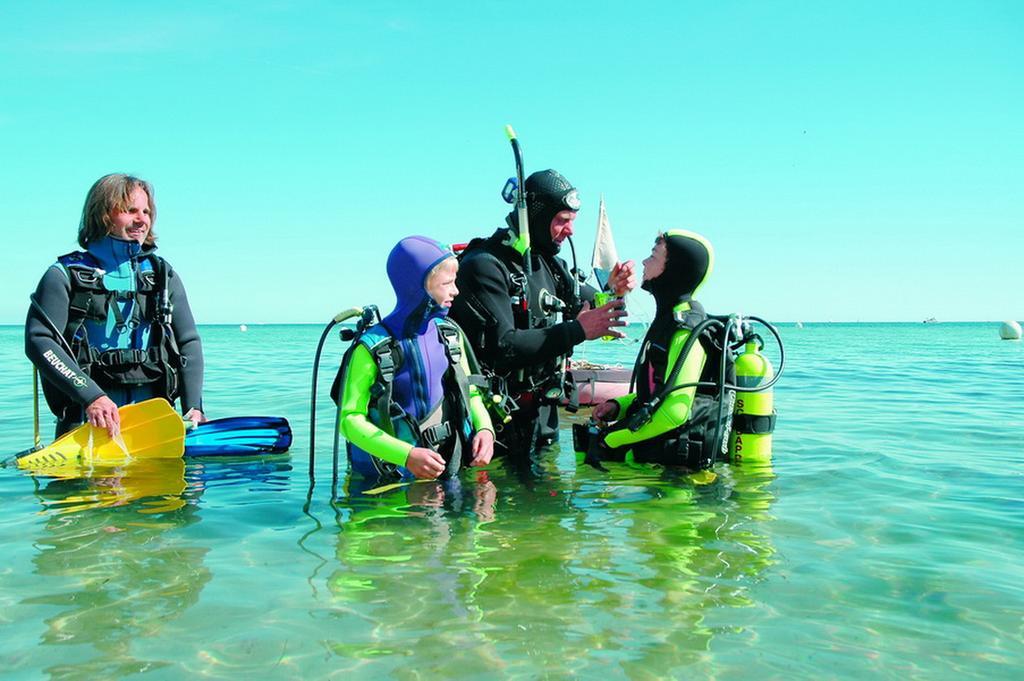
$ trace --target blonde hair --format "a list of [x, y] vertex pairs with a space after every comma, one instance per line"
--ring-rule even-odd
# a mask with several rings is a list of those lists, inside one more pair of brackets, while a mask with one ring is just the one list
[[449, 254], [432, 267], [424, 280], [425, 284], [424, 284], [428, 289], [434, 277], [441, 275], [443, 271], [453, 266], [457, 269], [458, 265], [458, 261], [454, 254]]
[[[127, 174], [116, 173], [103, 176], [93, 184], [88, 193], [83, 208], [78, 234], [78, 243], [83, 248], [87, 248], [89, 243], [107, 236], [110, 228], [110, 214], [115, 209], [127, 211], [131, 199], [130, 195], [135, 188], [140, 188], [147, 194], [150, 212], [151, 226], [156, 220], [156, 207], [152, 185], [144, 180]], [[156, 240], [156, 232], [151, 228], [145, 240], [145, 245], [152, 246]]]

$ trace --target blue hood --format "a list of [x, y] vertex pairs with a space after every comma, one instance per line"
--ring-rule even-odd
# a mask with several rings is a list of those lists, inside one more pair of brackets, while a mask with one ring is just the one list
[[446, 246], [432, 239], [420, 236], [413, 236], [402, 239], [392, 250], [387, 260], [387, 272], [396, 296], [396, 307], [381, 321], [395, 338], [407, 338], [425, 333], [430, 320], [447, 316], [448, 309], [437, 304], [428, 294], [425, 287], [427, 276], [434, 267], [445, 259], [454, 257], [453, 252]]

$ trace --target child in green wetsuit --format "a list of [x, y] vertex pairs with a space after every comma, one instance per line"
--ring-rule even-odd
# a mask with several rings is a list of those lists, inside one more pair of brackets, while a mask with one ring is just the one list
[[494, 430], [478, 389], [468, 382], [473, 370], [461, 330], [445, 317], [458, 291], [454, 283], [458, 264], [450, 249], [426, 237], [413, 236], [399, 241], [388, 258], [387, 271], [397, 298], [395, 309], [378, 324], [367, 328], [355, 342], [343, 361], [340, 378], [341, 429], [347, 441], [350, 467], [364, 476], [378, 479], [427, 478], [449, 477], [458, 471], [463, 461], [475, 466], [488, 465], [493, 454]]
[[[714, 379], [703, 339], [690, 345], [684, 357], [682, 353], [693, 329], [707, 318], [703, 308], [693, 297], [712, 271], [714, 258], [711, 244], [701, 235], [681, 230], [671, 230], [660, 235], [644, 265], [642, 288], [655, 296], [656, 314], [642, 345], [634, 372], [635, 392], [597, 406], [592, 414], [602, 427], [603, 458], [620, 459], [631, 449], [634, 461], [680, 465], [694, 469], [705, 468], [713, 462], [712, 443], [701, 442], [708, 423], [718, 411], [717, 405], [694, 384]], [[639, 423], [635, 419], [646, 406], [650, 412]], [[651, 399], [660, 394], [663, 398], [650, 410]], [[669, 387], [688, 386], [665, 393], [667, 381], [673, 382]]]

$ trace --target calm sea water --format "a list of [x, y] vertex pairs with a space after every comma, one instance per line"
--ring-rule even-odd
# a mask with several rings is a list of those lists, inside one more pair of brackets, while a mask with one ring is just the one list
[[[251, 460], [172, 462], [124, 472], [123, 477], [71, 482], [29, 477], [16, 469], [0, 469], [0, 672], [7, 678], [90, 678], [148, 672], [147, 678], [479, 678], [919, 678], [1017, 678], [1024, 663], [1024, 346], [998, 340], [997, 324], [810, 324], [783, 327], [788, 367], [776, 393], [779, 415], [772, 468], [718, 466], [718, 479], [708, 486], [654, 467], [613, 465], [607, 474], [576, 465], [568, 433], [535, 470], [513, 470], [500, 463], [465, 475], [457, 484], [419, 483], [372, 496], [357, 493], [342, 464], [337, 489], [332, 491], [331, 406], [325, 394], [342, 346], [333, 338], [322, 378], [315, 487], [307, 479], [311, 359], [321, 328], [310, 326], [205, 327], [208, 415], [280, 414], [290, 418], [296, 437], [292, 454]], [[0, 452], [12, 453], [31, 446], [31, 369], [22, 354], [21, 328], [0, 326]], [[595, 343], [584, 349], [587, 359], [632, 363], [635, 343]]]

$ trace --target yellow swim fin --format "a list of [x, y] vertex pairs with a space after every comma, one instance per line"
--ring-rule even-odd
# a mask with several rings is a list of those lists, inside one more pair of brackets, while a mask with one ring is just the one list
[[121, 427], [121, 437], [111, 439], [106, 430], [85, 424], [69, 432], [41, 450], [26, 454], [17, 459], [17, 467], [44, 475], [55, 475], [59, 477], [82, 477], [81, 467], [122, 465], [141, 458], [181, 458], [184, 450], [185, 425], [181, 417], [166, 400], [156, 398], [119, 408]]

